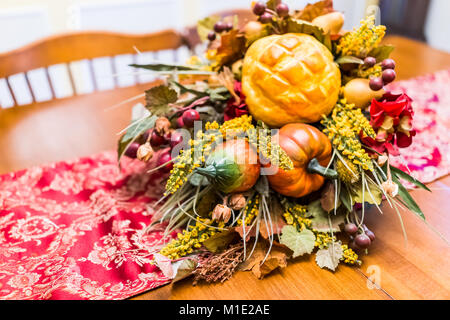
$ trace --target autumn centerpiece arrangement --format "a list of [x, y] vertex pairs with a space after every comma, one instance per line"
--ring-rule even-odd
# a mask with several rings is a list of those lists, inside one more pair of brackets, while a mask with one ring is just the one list
[[168, 174], [164, 195], [154, 208], [154, 219], [147, 232], [164, 227], [167, 236], [177, 233], [175, 239], [161, 243], [160, 251], [154, 254], [154, 261], [167, 276], [175, 279], [193, 273], [196, 281], [214, 282], [227, 280], [236, 270], [250, 270], [260, 278], [277, 268], [286, 266], [290, 258], [313, 254], [319, 267], [335, 271], [338, 264], [361, 265], [361, 255], [368, 253], [375, 236], [363, 220], [366, 215], [381, 210], [382, 199], [397, 212], [406, 209], [423, 218], [423, 214], [402, 183], [406, 182], [428, 189], [408, 174], [390, 165], [389, 156], [410, 145], [414, 138], [412, 101], [408, 96], [386, 91], [384, 86], [395, 80], [395, 63], [389, 56], [394, 47], [381, 44], [386, 27], [375, 25], [374, 16], [366, 17], [354, 31], [343, 31], [344, 15], [333, 9], [332, 1], [320, 1], [299, 11], [291, 11], [286, 4], [273, 0], [253, 3], [254, 20], [240, 28], [236, 17], [209, 17], [198, 22], [199, 37], [209, 45], [204, 57], [192, 56], [185, 65], [150, 64], [133, 66], [169, 75], [162, 84], [146, 91], [146, 115], [133, 121], [119, 141], [119, 160], [124, 155], [147, 162], [156, 158], [156, 169]]

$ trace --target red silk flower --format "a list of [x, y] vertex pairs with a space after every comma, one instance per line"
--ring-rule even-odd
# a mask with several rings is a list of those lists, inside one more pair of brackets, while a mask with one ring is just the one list
[[397, 94], [387, 93], [378, 101], [373, 99], [370, 107], [371, 123], [377, 135], [375, 139], [368, 137], [361, 137], [364, 143], [377, 151], [381, 153], [387, 151], [392, 154], [398, 154], [397, 148], [405, 148], [411, 145], [413, 136], [417, 133], [412, 127], [412, 119], [414, 114], [412, 106], [412, 99], [405, 94]]
[[230, 98], [227, 102], [227, 106], [224, 111], [224, 120], [226, 121], [239, 117], [243, 115], [249, 114], [248, 108], [245, 102], [245, 96], [242, 92], [242, 89], [241, 82], [235, 81], [234, 86], [234, 90], [236, 94], [237, 95], [238, 95], [240, 99], [239, 104], [234, 97]]

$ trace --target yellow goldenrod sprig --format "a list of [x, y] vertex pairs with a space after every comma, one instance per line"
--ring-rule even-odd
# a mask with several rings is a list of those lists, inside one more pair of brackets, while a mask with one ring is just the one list
[[312, 221], [309, 219], [305, 217], [305, 215], [307, 211], [307, 207], [306, 206], [298, 205], [300, 204], [287, 203], [284, 207], [285, 211], [283, 215], [287, 224], [292, 225], [299, 231], [300, 231], [306, 228], [311, 228]]
[[343, 250], [343, 255], [341, 259], [341, 261], [342, 261], [347, 264], [352, 265], [358, 264], [359, 266], [361, 263], [362, 262], [358, 260], [358, 255], [350, 248], [349, 248], [347, 244], [342, 244], [341, 246]]
[[223, 221], [219, 222], [208, 219], [203, 219], [198, 217], [195, 225], [191, 226], [187, 229], [178, 234], [176, 239], [174, 239], [163, 248], [160, 252], [163, 255], [171, 259], [178, 259], [189, 254], [193, 253], [197, 249], [201, 248], [203, 242], [221, 230], [216, 228], [224, 228], [225, 224]]
[[237, 136], [241, 136], [245, 135], [247, 131], [255, 128], [252, 122], [252, 117], [248, 115], [243, 115], [243, 116], [232, 119], [225, 122], [220, 126], [219, 130], [222, 134], [225, 139], [229, 139], [233, 138]]
[[[195, 168], [199, 167], [205, 163], [207, 157], [211, 152], [213, 142], [217, 140], [217, 133], [198, 131], [196, 138], [189, 141], [189, 149], [181, 150], [174, 163], [174, 166], [170, 173], [171, 173], [166, 185], [166, 190], [165, 194], [173, 194], [182, 186], [187, 182], [189, 176]], [[215, 128], [217, 123], [207, 123], [205, 128]]]
[[266, 128], [261, 128], [250, 128], [247, 132], [248, 139], [249, 143], [253, 145], [257, 150], [258, 154], [262, 157], [266, 159], [274, 166], [276, 166], [286, 171], [291, 170], [294, 168], [292, 161], [286, 153], [280, 146], [279, 144], [272, 144], [272, 138], [271, 131]]
[[335, 148], [354, 164], [360, 166], [365, 170], [373, 171], [373, 164], [371, 158], [363, 148], [359, 139], [359, 135], [361, 132], [365, 136], [375, 137], [375, 132], [366, 117], [362, 114], [361, 109], [357, 108], [352, 104], [347, 104], [346, 99], [342, 99], [336, 104], [330, 116], [324, 118], [321, 122], [325, 127], [323, 131], [328, 137]]
[[237, 219], [237, 224], [238, 226], [242, 226], [244, 222], [245, 226], [249, 226], [259, 214], [259, 209], [260, 197], [258, 193], [254, 198], [249, 200], [246, 205], [244, 209], [244, 213], [243, 215], [244, 221], [241, 219]]
[[378, 26], [375, 26], [375, 18], [373, 15], [367, 17], [361, 21], [361, 25], [353, 30], [353, 31], [346, 34], [340, 39], [336, 49], [337, 49], [337, 53], [343, 56], [353, 56], [362, 58], [366, 57], [368, 53], [379, 45], [384, 36], [386, 31], [386, 27], [382, 25]]

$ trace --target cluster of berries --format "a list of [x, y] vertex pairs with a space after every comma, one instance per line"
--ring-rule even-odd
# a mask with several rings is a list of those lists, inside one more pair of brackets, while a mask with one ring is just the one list
[[349, 246], [352, 250], [357, 251], [363, 249], [367, 249], [375, 239], [375, 234], [370, 230], [363, 224], [362, 226], [362, 230], [359, 229], [358, 226], [353, 223], [347, 223], [344, 227], [345, 232], [350, 236], [351, 240]]
[[[396, 64], [394, 60], [390, 59], [386, 59], [381, 62], [381, 66], [383, 71], [381, 77], [373, 77], [370, 81], [369, 85], [372, 90], [375, 91], [381, 90], [384, 86], [394, 81], [396, 77], [396, 72], [394, 71]], [[364, 65], [369, 68], [376, 66], [376, 59], [373, 57], [367, 57], [364, 61]]]
[[[178, 132], [174, 131], [171, 127], [170, 121], [166, 117], [161, 117], [156, 120], [155, 127], [146, 131], [137, 140], [129, 145], [125, 153], [126, 157], [135, 158], [147, 162], [152, 158], [155, 150], [165, 149], [161, 154], [160, 152], [156, 165], [161, 168], [160, 170], [167, 173], [171, 171], [173, 167], [171, 152], [173, 148], [183, 142], [183, 136]], [[181, 116], [176, 119], [176, 124], [178, 128], [191, 128], [194, 126], [194, 122], [200, 120], [200, 114], [195, 109], [188, 109], [183, 112]]]
[[287, 4], [283, 3], [278, 4], [275, 11], [273, 11], [267, 8], [266, 4], [263, 2], [257, 2], [253, 7], [253, 13], [258, 16], [261, 23], [270, 23], [275, 15], [282, 18], [287, 17], [289, 14], [289, 8]]

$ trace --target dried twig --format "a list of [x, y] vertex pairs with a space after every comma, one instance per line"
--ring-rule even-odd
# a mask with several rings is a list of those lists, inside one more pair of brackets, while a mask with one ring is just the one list
[[220, 254], [210, 254], [206, 257], [200, 258], [198, 268], [193, 272], [194, 276], [193, 285], [196, 285], [199, 281], [203, 280], [209, 283], [214, 282], [223, 282], [229, 279], [233, 274], [238, 266], [244, 259], [243, 243], [241, 242], [232, 246]]

